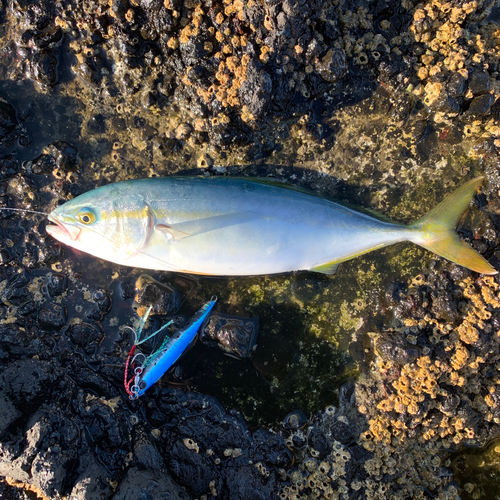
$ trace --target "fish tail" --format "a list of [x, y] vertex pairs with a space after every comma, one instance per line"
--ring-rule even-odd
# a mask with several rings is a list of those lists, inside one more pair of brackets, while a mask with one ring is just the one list
[[415, 231], [415, 236], [410, 240], [438, 255], [469, 269], [479, 273], [492, 275], [498, 273], [480, 254], [460, 239], [455, 230], [462, 215], [467, 208], [473, 195], [484, 181], [484, 177], [478, 177], [468, 182], [449, 195], [439, 204], [426, 215], [409, 226]]

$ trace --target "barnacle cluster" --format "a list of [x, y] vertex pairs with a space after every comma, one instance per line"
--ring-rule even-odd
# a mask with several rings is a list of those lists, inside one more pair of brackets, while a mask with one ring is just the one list
[[499, 131], [495, 113], [490, 114], [493, 105], [500, 95], [500, 89], [498, 83], [498, 61], [500, 53], [498, 42], [500, 31], [496, 22], [487, 19], [493, 3], [486, 1], [452, 2], [445, 0], [430, 0], [416, 5], [412, 11], [413, 17], [408, 34], [419, 44], [415, 56], [417, 60], [413, 67], [420, 83], [411, 84], [409, 90], [423, 99], [424, 103], [437, 113], [437, 119], [441, 120], [446, 116], [454, 116], [464, 111], [472, 120], [479, 131], [489, 136], [499, 136]]
[[279, 498], [282, 499], [297, 500], [301, 498], [325, 498], [332, 499], [349, 498], [345, 496], [349, 491], [346, 479], [346, 466], [351, 459], [351, 455], [345, 446], [335, 440], [332, 444], [332, 452], [322, 460], [310, 456], [306, 456], [297, 469], [288, 474], [288, 483], [282, 488]]
[[[420, 318], [406, 318], [404, 331], [408, 348], [415, 346], [419, 354], [408, 364], [384, 359], [378, 354], [374, 363], [384, 383], [380, 389], [374, 411], [370, 416], [369, 423], [370, 431], [364, 435], [363, 440], [389, 444], [394, 437], [401, 440], [417, 433], [420, 440], [438, 442], [445, 448], [462, 443], [484, 438], [485, 428], [479, 428], [474, 423], [474, 415], [481, 413], [486, 422], [497, 422], [499, 406], [497, 385], [500, 379], [485, 379], [482, 372], [497, 358], [497, 349], [500, 342], [500, 333], [489, 320], [500, 312], [500, 296], [498, 284], [493, 277], [486, 277], [475, 281], [467, 277], [457, 284], [454, 300], [459, 302], [463, 314], [459, 321], [450, 322], [439, 317], [436, 313], [428, 312]], [[421, 289], [429, 285], [423, 276], [412, 281]], [[427, 336], [423, 347], [417, 346], [419, 340], [423, 344], [424, 331]], [[375, 338], [375, 352], [381, 338]], [[361, 383], [360, 392], [366, 390]]]
[[[245, 22], [245, 6], [241, 0], [237, 0], [233, 2], [229, 0], [219, 6], [208, 8], [208, 17], [200, 3], [189, 14], [182, 24], [186, 24], [182, 29], [178, 38], [180, 46], [192, 43], [202, 44], [206, 57], [213, 56], [216, 68], [215, 79], [202, 77], [203, 69], [193, 61], [193, 65], [188, 66], [182, 81], [187, 86], [194, 86], [198, 95], [208, 104], [215, 97], [222, 107], [240, 106], [239, 90], [246, 79], [247, 68], [250, 61], [250, 56], [244, 52], [248, 39], [246, 34], [252, 28]], [[216, 124], [228, 117], [213, 117]], [[174, 10], [170, 2], [166, 2], [167, 8]]]

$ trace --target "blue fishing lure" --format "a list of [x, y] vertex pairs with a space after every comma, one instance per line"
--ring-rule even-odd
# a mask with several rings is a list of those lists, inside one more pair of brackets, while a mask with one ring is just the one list
[[[175, 331], [171, 337], [166, 336], [161, 346], [147, 357], [142, 352], [135, 353], [136, 347], [157, 335], [171, 324], [173, 319], [145, 339], [140, 339], [143, 327], [152, 308], [149, 308], [142, 320], [137, 333], [135, 342], [129, 354], [125, 368], [125, 388], [131, 399], [136, 399], [161, 378], [165, 372], [169, 370], [191, 344], [195, 338], [203, 322], [215, 305], [217, 298], [213, 298], [192, 316], [186, 325]], [[133, 377], [128, 380], [129, 363], [132, 358]], [[141, 365], [136, 366], [136, 360], [141, 357], [145, 358]]]

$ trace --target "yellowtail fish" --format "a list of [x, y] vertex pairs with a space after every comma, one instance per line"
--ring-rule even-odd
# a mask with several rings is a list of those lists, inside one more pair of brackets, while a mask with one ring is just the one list
[[464, 184], [421, 219], [408, 226], [380, 220], [337, 203], [271, 182], [248, 178], [214, 177], [169, 177], [125, 181], [104, 186], [83, 194], [55, 209], [48, 217], [52, 224], [46, 230], [62, 243], [109, 261], [134, 267], [209, 275], [261, 275], [303, 270], [331, 273], [339, 263], [382, 247], [403, 241], [410, 241], [469, 269], [486, 274], [497, 274], [496, 270], [479, 254], [459, 238], [455, 231], [456, 225], [484, 178], [478, 177]]

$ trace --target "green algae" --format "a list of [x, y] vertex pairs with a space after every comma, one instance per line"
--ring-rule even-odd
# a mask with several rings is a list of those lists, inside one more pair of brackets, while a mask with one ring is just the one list
[[452, 455], [449, 460], [452, 469], [461, 487], [460, 495], [463, 500], [474, 500], [487, 499], [496, 500], [500, 498], [500, 440], [497, 438], [481, 449], [475, 448], [466, 448]]

